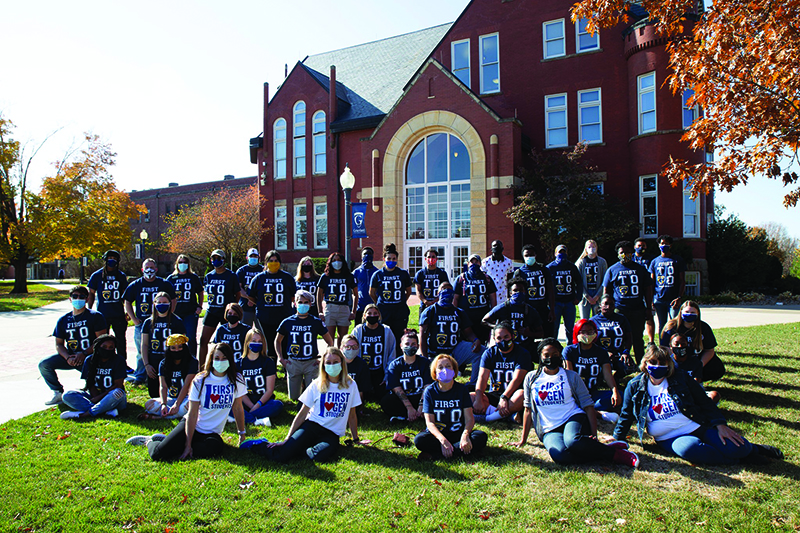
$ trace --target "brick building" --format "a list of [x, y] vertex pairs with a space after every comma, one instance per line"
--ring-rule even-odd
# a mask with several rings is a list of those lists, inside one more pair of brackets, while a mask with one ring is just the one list
[[397, 243], [401, 266], [414, 272], [421, 267], [424, 249], [438, 247], [445, 267], [452, 275], [470, 253], [486, 254], [494, 238], [504, 239], [507, 255], [519, 261], [521, 245], [533, 240], [502, 213], [514, 204], [509, 189], [517, 169], [525, 165], [527, 148], [562, 150], [583, 140], [589, 143], [588, 156], [598, 168], [602, 191], [627, 202], [641, 222], [641, 236], [651, 238], [666, 232], [690, 245], [695, 259], [687, 278], [690, 294], [700, 290], [705, 267], [706, 220], [713, 212], [713, 196], [693, 199], [658, 175], [670, 155], [701, 162], [706, 154], [690, 152], [678, 139], [698, 113], [663, 85], [669, 68], [665, 40], [655, 36], [644, 12], [629, 24], [589, 35], [581, 21], [573, 25], [569, 12], [572, 2], [557, 0], [472, 0], [454, 23], [308, 57], [296, 65], [272, 97], [264, 84], [263, 138], [251, 139], [251, 161], [258, 164], [260, 194], [273, 201], [260, 214], [276, 231], [262, 240], [262, 250], [280, 249], [287, 263], [306, 255], [324, 255], [344, 248], [344, 201], [337, 179], [347, 163], [356, 177], [352, 200], [369, 204], [366, 226], [369, 238], [351, 245], [354, 258], [360, 243], [380, 249], [385, 242]]

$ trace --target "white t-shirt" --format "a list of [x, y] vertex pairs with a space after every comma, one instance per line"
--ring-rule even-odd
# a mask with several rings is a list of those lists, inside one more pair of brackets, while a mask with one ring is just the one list
[[200, 402], [196, 431], [203, 433], [222, 433], [228, 416], [236, 398], [246, 395], [247, 391], [244, 383], [239, 381], [234, 385], [230, 383], [227, 376], [217, 377], [212, 373], [206, 376], [197, 375], [193, 381], [188, 396], [189, 401], [196, 401]]
[[648, 379], [647, 384], [651, 402], [647, 414], [647, 431], [657, 441], [665, 440], [688, 434], [696, 430], [700, 425], [682, 414], [669, 394], [667, 379], [663, 380], [659, 385], [655, 385]]
[[504, 303], [507, 298], [507, 275], [513, 271], [513, 261], [503, 255], [503, 261], [495, 261], [491, 255], [483, 259], [481, 270], [492, 278], [495, 283], [497, 291], [496, 293], [497, 305]]
[[346, 432], [350, 409], [361, 405], [361, 401], [358, 388], [354, 380], [351, 380], [349, 387], [345, 389], [339, 388], [339, 384], [330, 383], [328, 391], [322, 393], [319, 388], [319, 379], [315, 379], [305, 390], [298, 400], [311, 409], [307, 419], [317, 423], [342, 437]]
[[561, 368], [556, 375], [550, 375], [543, 371], [533, 382], [531, 387], [525, 387], [525, 393], [531, 395], [525, 399], [526, 408], [535, 404], [539, 418], [541, 429], [545, 433], [561, 426], [572, 416], [583, 412], [573, 395], [572, 390], [565, 369]]

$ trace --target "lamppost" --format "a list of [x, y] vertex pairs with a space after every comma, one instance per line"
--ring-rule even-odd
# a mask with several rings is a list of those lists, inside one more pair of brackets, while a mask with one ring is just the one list
[[355, 177], [350, 170], [347, 162], [344, 171], [340, 177], [340, 184], [344, 192], [345, 208], [345, 260], [349, 269], [350, 265], [350, 252], [351, 230], [351, 216], [350, 212], [351, 202], [351, 193], [355, 183]]
[[143, 260], [146, 258], [145, 247], [145, 242], [148, 238], [148, 234], [146, 230], [144, 229], [143, 228], [139, 235], [141, 242], [141, 255], [142, 255], [141, 259]]

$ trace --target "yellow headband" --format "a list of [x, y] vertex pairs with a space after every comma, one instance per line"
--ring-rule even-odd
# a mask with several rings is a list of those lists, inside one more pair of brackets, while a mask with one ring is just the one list
[[173, 346], [179, 346], [188, 343], [188, 337], [184, 335], [180, 334], [174, 334], [170, 335], [166, 341], [166, 345], [170, 347]]

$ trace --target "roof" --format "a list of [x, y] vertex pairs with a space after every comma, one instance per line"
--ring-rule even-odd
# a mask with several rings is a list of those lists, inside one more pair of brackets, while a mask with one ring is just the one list
[[445, 35], [453, 24], [449, 23], [422, 30], [307, 57], [301, 64], [324, 88], [328, 89], [330, 66], [336, 65], [337, 97], [346, 104], [341, 106], [338, 118], [331, 125], [331, 129], [346, 130], [345, 123], [376, 125], [402, 95], [404, 87]]

